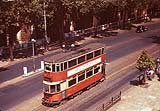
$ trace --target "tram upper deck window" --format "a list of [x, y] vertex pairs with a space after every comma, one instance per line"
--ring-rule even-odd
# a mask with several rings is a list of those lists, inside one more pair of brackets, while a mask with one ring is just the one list
[[63, 71], [63, 63], [61, 63], [61, 71]]
[[101, 54], [101, 50], [96, 50], [94, 53], [94, 55], [95, 57], [100, 55]]
[[60, 67], [59, 64], [56, 64], [56, 71], [59, 72], [60, 71]]
[[71, 67], [77, 64], [77, 59], [74, 59], [68, 62], [69, 67]]
[[55, 64], [52, 64], [52, 72], [55, 72]]
[[52, 64], [50, 63], [45, 63], [45, 70], [48, 71], [52, 71]]
[[64, 70], [67, 69], [67, 62], [64, 62]]
[[56, 84], [58, 85], [51, 85], [50, 88], [50, 93], [53, 93], [61, 91], [60, 90], [60, 84]]
[[84, 62], [85, 60], [85, 56], [82, 56], [78, 58], [78, 64]]
[[92, 52], [88, 54], [87, 55], [87, 60], [89, 60], [89, 59], [93, 58], [93, 52]]

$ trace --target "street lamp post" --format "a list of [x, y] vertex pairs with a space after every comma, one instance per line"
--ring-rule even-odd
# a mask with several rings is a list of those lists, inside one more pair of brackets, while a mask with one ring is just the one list
[[48, 44], [50, 41], [47, 35], [47, 24], [46, 11], [46, 0], [45, 0], [43, 4], [43, 10], [44, 24], [44, 32], [45, 42], [44, 46], [45, 44], [45, 49], [48, 50]]
[[33, 62], [33, 70], [35, 73], [36, 68], [35, 61], [35, 44], [36, 40], [34, 39], [30, 40], [32, 41], [32, 50]]

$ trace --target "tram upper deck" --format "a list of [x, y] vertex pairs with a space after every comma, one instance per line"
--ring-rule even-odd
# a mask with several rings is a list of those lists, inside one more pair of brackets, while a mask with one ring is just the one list
[[103, 52], [101, 53], [104, 53], [104, 49], [105, 45], [101, 43], [89, 43], [91, 44], [84, 45], [77, 48], [77, 49], [73, 51], [63, 52], [62, 54], [62, 52], [51, 56], [44, 59], [45, 62], [52, 63], [59, 63], [70, 60], [73, 58], [81, 56], [84, 54], [91, 53], [89, 52], [95, 51], [95, 52], [101, 49]]

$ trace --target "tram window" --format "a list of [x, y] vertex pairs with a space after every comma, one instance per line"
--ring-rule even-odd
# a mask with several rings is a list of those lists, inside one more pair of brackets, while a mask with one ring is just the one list
[[84, 72], [78, 75], [78, 82], [79, 82], [85, 79], [85, 73]]
[[68, 62], [69, 63], [69, 67], [71, 67], [77, 64], [76, 60], [78, 59], [74, 59]]
[[76, 78], [75, 78], [71, 80], [70, 79], [68, 86], [69, 84], [69, 87], [75, 84], [76, 84]]
[[49, 86], [45, 84], [43, 86], [44, 92], [49, 92]]
[[101, 50], [98, 50], [94, 52], [94, 55], [95, 57], [100, 55], [101, 54]]
[[47, 81], [52, 82], [52, 79], [48, 77], [44, 77], [44, 81]]
[[52, 64], [52, 71], [55, 72], [55, 64]]
[[64, 70], [67, 69], [67, 62], [65, 62], [64, 65]]
[[61, 63], [61, 71], [63, 71], [63, 63]]
[[58, 66], [60, 65], [56, 66], [56, 71], [59, 72], [60, 70], [60, 66]]
[[58, 85], [51, 85], [50, 88], [50, 92], [52, 93], [61, 91], [60, 90], [60, 84], [56, 84]]
[[87, 60], [89, 60], [89, 59], [93, 58], [93, 52], [92, 52], [88, 54], [87, 55]]
[[84, 62], [85, 60], [85, 56], [82, 56], [78, 58], [78, 64]]
[[49, 64], [45, 64], [45, 70], [51, 71], [51, 65]]
[[86, 78], [90, 77], [91, 75], [92, 77], [93, 71], [91, 70], [86, 73]]
[[94, 74], [97, 74], [95, 73], [99, 72], [100, 67], [96, 67], [94, 70]]

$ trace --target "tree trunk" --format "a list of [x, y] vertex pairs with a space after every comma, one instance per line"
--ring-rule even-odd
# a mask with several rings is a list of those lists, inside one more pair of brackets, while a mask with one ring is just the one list
[[13, 46], [9, 46], [10, 56], [10, 61], [14, 61], [13, 52]]

